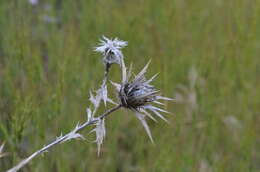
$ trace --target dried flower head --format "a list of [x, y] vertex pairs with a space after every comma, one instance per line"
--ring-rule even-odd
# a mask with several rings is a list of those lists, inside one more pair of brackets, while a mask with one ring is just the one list
[[117, 64], [121, 65], [121, 62], [123, 58], [123, 53], [122, 55], [121, 48], [127, 46], [127, 42], [120, 40], [117, 39], [119, 38], [112, 39], [108, 39], [104, 35], [100, 41], [100, 42], [99, 46], [95, 47], [95, 51], [97, 52], [101, 52], [103, 54], [104, 58], [103, 57], [104, 64], [105, 64], [107, 68], [109, 68], [111, 64]]
[[114, 83], [112, 83], [116, 88], [118, 92], [121, 105], [125, 108], [129, 109], [135, 112], [135, 114], [139, 120], [140, 120], [146, 131], [151, 140], [152, 141], [153, 141], [150, 130], [145, 120], [145, 116], [147, 116], [156, 121], [154, 117], [146, 110], [148, 110], [152, 112], [157, 116], [161, 118], [166, 121], [168, 121], [164, 118], [165, 117], [158, 112], [161, 112], [168, 113], [168, 112], [160, 108], [153, 105], [153, 103], [162, 104], [159, 100], [172, 100], [172, 99], [165, 97], [160, 96], [159, 94], [159, 90], [155, 89], [155, 87], [150, 84], [157, 75], [157, 74], [148, 80], [147, 81], [144, 75], [146, 73], [149, 63], [142, 69], [142, 71], [131, 81], [129, 81], [129, 80], [131, 76], [131, 68], [128, 72], [128, 74], [126, 74], [126, 68], [123, 69], [123, 74], [126, 75], [122, 77], [125, 78], [125, 79], [121, 85]]
[[119, 96], [122, 106], [131, 109], [136, 109], [143, 106], [148, 103], [153, 102], [156, 98], [157, 94], [159, 91], [154, 88], [150, 83], [153, 79], [153, 78], [147, 81], [144, 76], [145, 73], [148, 66], [148, 63], [141, 72], [137, 75], [133, 81], [128, 81], [128, 79], [130, 78], [126, 77], [126, 82], [124, 82], [121, 86], [119, 93]]

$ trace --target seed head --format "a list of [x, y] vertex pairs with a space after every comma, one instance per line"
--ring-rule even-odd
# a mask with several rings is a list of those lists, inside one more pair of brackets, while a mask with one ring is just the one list
[[132, 81], [128, 81], [131, 76], [131, 71], [130, 69], [126, 75], [126, 68], [122, 69], [125, 76], [122, 77], [125, 78], [125, 79], [121, 85], [114, 83], [112, 83], [116, 88], [118, 92], [120, 102], [123, 107], [131, 110], [135, 112], [136, 117], [140, 120], [147, 133], [151, 140], [152, 142], [153, 140], [150, 131], [145, 119], [146, 116], [150, 117], [151, 119], [156, 121], [154, 117], [146, 110], [148, 110], [152, 112], [157, 116], [161, 118], [166, 121], [168, 121], [158, 112], [163, 112], [168, 113], [168, 112], [160, 108], [153, 105], [154, 103], [161, 104], [163, 104], [157, 100], [172, 100], [172, 99], [165, 97], [160, 96], [159, 94], [159, 90], [155, 89], [155, 87], [150, 84], [154, 79], [157, 75], [154, 75], [151, 79], [147, 80], [146, 79], [144, 75], [145, 74], [149, 64], [149, 62], [142, 70]]
[[128, 80], [131, 76], [131, 71], [128, 72], [128, 76], [123, 77], [126, 78], [124, 82], [121, 85], [119, 92], [119, 98], [121, 103], [123, 107], [131, 109], [137, 109], [147, 104], [156, 100], [157, 95], [159, 91], [154, 88], [154, 86], [150, 85], [150, 82], [154, 79], [156, 75], [149, 80], [146, 80], [145, 76], [143, 75], [145, 74], [149, 64], [149, 62], [138, 75], [131, 81]]
[[119, 40], [118, 39], [118, 38], [113, 39], [109, 39], [104, 36], [103, 35], [103, 39], [100, 40], [100, 44], [95, 49], [96, 52], [100, 52], [102, 53], [104, 57], [103, 60], [105, 65], [108, 66], [109, 66], [115, 63], [121, 65], [121, 62], [123, 58], [123, 53], [122, 55], [121, 48], [127, 46], [127, 42]]

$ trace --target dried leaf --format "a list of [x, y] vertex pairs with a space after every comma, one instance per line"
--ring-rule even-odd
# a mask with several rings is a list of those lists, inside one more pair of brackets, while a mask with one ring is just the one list
[[81, 127], [79, 123], [78, 123], [74, 129], [75, 130], [73, 130], [69, 133], [66, 135], [64, 136], [67, 136], [66, 139], [65, 139], [60, 143], [63, 143], [69, 140], [74, 139], [78, 139], [76, 138], [81, 139], [85, 140], [85, 139], [81, 134], [77, 133], [78, 129]]
[[108, 100], [107, 91], [107, 87], [105, 83], [103, 83], [101, 89], [100, 88], [99, 93], [101, 97], [102, 98], [105, 105], [106, 107], [107, 98]]
[[96, 128], [91, 131], [91, 132], [95, 131], [96, 135], [96, 139], [95, 142], [97, 143], [98, 149], [98, 157], [100, 154], [100, 149], [101, 145], [103, 142], [104, 138], [106, 134], [105, 123], [105, 119], [103, 118], [104, 119], [99, 119], [97, 123], [95, 124], [96, 126]]
[[94, 106], [96, 110], [97, 107], [98, 109], [101, 99], [100, 94], [96, 94], [98, 95], [94, 96], [91, 91], [90, 94], [90, 98], [89, 99]]

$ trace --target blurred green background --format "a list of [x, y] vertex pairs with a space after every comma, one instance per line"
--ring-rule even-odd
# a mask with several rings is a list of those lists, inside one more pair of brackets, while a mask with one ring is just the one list
[[[83, 132], [89, 141], [71, 141], [55, 147], [50, 152], [36, 158], [21, 171], [34, 172], [56, 171], [61, 172], [81, 171], [114, 172], [146, 172], [151, 171], [174, 172], [201, 172], [230, 171], [235, 172], [260, 171], [260, 56], [260, 0], [214, 0], [210, 1], [204, 0], [146, 0], [66, 0], [12, 1], [0, 0], [0, 144], [6, 142], [4, 151], [10, 154], [0, 159], [0, 171], [5, 171], [62, 133], [70, 131], [78, 122], [86, 120], [85, 109], [90, 103], [88, 99], [89, 91], [98, 88], [102, 81], [103, 73], [102, 57], [93, 51], [102, 35], [112, 38], [117, 37], [130, 43], [123, 51], [127, 64], [134, 63], [135, 74], [152, 58], [148, 75], [161, 72], [154, 84], [167, 96], [176, 98], [177, 102], [167, 103], [166, 108], [175, 115], [167, 115], [170, 122], [169, 126], [161, 120], [157, 123], [148, 121], [156, 144], [151, 143], [139, 122], [131, 112], [121, 110], [110, 116], [106, 121], [107, 135], [101, 150], [101, 156], [97, 158], [96, 145], [91, 142], [95, 137], [87, 134], [88, 129]], [[119, 81], [119, 68], [114, 66], [110, 74], [114, 81]], [[109, 87], [111, 95], [115, 98], [115, 92]], [[106, 109], [102, 108], [100, 114]]]

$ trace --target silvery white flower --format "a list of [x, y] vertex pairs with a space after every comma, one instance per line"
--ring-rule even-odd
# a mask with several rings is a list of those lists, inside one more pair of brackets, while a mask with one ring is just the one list
[[103, 60], [105, 65], [109, 68], [111, 64], [117, 64], [121, 65], [121, 62], [123, 58], [123, 53], [122, 55], [121, 49], [126, 46], [127, 46], [127, 42], [117, 39], [119, 38], [111, 39], [106, 38], [108, 37], [103, 36], [103, 39], [100, 40], [100, 42], [99, 46], [95, 47], [95, 51], [97, 52], [101, 52], [102, 53], [104, 57]]

